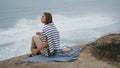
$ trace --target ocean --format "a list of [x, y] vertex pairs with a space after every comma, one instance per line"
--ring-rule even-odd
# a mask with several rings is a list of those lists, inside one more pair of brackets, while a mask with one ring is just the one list
[[42, 13], [47, 12], [51, 12], [53, 15], [53, 19], [55, 24], [57, 28], [60, 32], [61, 42], [61, 47], [64, 46], [74, 46], [78, 44], [83, 44], [91, 42], [102, 36], [113, 33], [120, 33], [120, 4], [120, 0], [75, 0], [0, 0], [0, 61], [1, 61], [14, 57], [30, 53], [31, 39], [34, 34], [35, 36], [35, 33], [42, 30], [43, 25], [40, 20]]

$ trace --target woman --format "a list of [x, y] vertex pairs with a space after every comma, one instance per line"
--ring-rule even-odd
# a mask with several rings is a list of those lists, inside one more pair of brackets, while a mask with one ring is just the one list
[[38, 54], [41, 54], [47, 56], [51, 56], [56, 54], [58, 49], [59, 49], [60, 45], [60, 39], [59, 32], [56, 28], [52, 20], [52, 15], [48, 12], [43, 13], [43, 17], [42, 15], [41, 21], [44, 25], [44, 26], [42, 30], [42, 32], [36, 32], [36, 36], [33, 36], [32, 38], [31, 51], [31, 55], [29, 56], [34, 56]]

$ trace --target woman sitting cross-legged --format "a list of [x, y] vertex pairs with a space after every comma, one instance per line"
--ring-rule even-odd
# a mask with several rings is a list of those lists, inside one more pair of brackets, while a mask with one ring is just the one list
[[59, 32], [56, 28], [56, 27], [53, 22], [52, 20], [52, 16], [49, 12], [45, 12], [44, 14], [43, 12], [43, 15], [41, 19], [41, 21], [44, 25], [43, 30], [42, 28], [42, 32], [36, 32], [36, 36], [34, 36], [32, 37], [31, 50], [31, 55], [29, 56], [34, 56], [38, 54], [41, 54], [45, 56], [51, 56], [56, 54], [58, 49], [59, 49], [60, 45], [60, 36]]

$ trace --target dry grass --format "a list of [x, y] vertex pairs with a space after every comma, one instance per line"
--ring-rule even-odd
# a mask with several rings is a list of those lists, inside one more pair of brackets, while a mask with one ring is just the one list
[[120, 34], [112, 34], [105, 36], [98, 39], [94, 42], [87, 45], [91, 47], [91, 52], [95, 58], [98, 58], [96, 59], [104, 61], [109, 62], [107, 63], [115, 66], [119, 68], [120, 66]]

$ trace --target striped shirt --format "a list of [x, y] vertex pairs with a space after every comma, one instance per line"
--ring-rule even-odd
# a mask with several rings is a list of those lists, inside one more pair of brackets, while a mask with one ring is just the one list
[[54, 51], [55, 50], [59, 49], [60, 45], [60, 37], [59, 32], [56, 28], [54, 24], [55, 23], [48, 23], [50, 24], [44, 25], [42, 32], [41, 31], [42, 41], [43, 43], [46, 42], [46, 35], [48, 39], [48, 47], [47, 48], [49, 49], [50, 53]]

